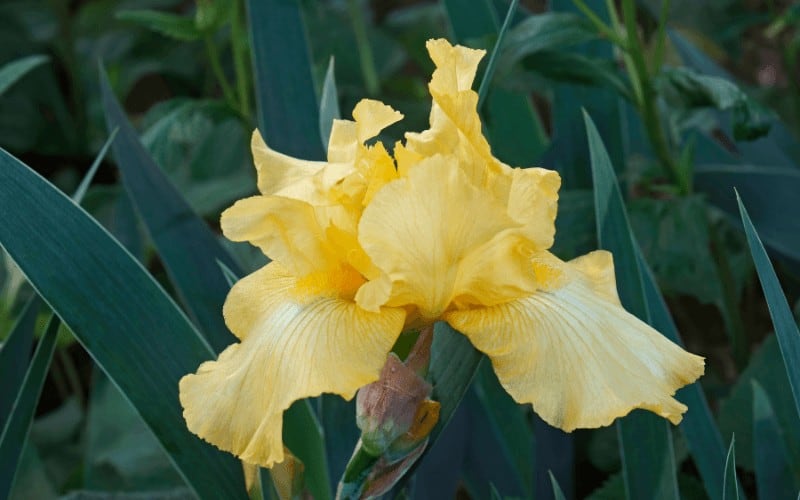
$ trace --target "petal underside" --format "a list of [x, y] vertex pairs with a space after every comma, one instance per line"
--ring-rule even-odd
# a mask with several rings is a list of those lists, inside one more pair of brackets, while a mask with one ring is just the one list
[[188, 375], [180, 381], [180, 399], [184, 409], [184, 417], [190, 430], [221, 449], [234, 453], [246, 462], [268, 467], [283, 460], [282, 413], [296, 400], [325, 393], [336, 393], [350, 400], [360, 387], [377, 380], [387, 355], [401, 330], [405, 315], [403, 310], [385, 308], [376, 314], [363, 311], [351, 301], [338, 299], [335, 295], [300, 296], [296, 293], [294, 277], [278, 263], [272, 263], [238, 282], [230, 292], [224, 311], [227, 324], [242, 341], [227, 348], [217, 360], [203, 363], [195, 374]]
[[453, 327], [467, 335], [476, 348], [488, 355], [502, 385], [520, 403], [531, 403], [538, 414], [547, 422], [566, 431], [604, 426], [636, 408], [649, 410], [677, 424], [687, 408], [672, 397], [677, 389], [696, 380], [705, 371], [703, 358], [686, 352], [620, 306], [617, 298], [611, 255], [599, 250], [563, 265], [566, 282], [554, 290], [537, 292], [531, 296], [493, 307], [449, 312], [444, 317]]

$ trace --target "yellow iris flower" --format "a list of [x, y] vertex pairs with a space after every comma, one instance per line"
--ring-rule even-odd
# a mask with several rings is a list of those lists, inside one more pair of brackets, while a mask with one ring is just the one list
[[379, 141], [370, 147], [364, 143], [403, 116], [378, 101], [362, 100], [353, 111], [354, 121], [336, 120], [333, 126], [326, 163], [298, 160], [271, 150], [255, 131], [252, 144], [260, 195], [239, 201], [222, 214], [222, 230], [229, 239], [257, 244], [273, 262], [239, 281], [230, 292], [223, 310], [227, 325], [240, 341], [180, 381], [180, 397], [189, 430], [249, 463], [269, 467], [283, 459], [282, 414], [294, 401], [327, 392], [351, 399], [359, 388], [377, 380], [388, 353], [402, 331], [443, 320], [468, 337], [474, 346], [488, 356], [501, 383], [517, 402], [530, 404], [544, 420], [565, 430], [606, 425], [635, 408], [644, 408], [678, 424], [687, 408], [672, 397], [677, 389], [697, 379], [705, 371], [703, 358], [687, 353], [621, 307], [616, 291], [612, 255], [599, 250], [565, 263], [547, 251], [553, 242], [560, 178], [556, 172], [539, 168], [514, 169], [494, 158], [481, 130], [473, 81], [483, 52], [432, 39], [427, 46], [436, 68], [429, 86], [433, 101], [428, 131], [405, 134], [406, 141], [395, 145], [393, 158]]

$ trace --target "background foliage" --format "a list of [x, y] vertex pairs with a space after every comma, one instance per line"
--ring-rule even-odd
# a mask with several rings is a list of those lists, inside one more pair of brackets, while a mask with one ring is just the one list
[[[433, 66], [424, 49], [426, 39], [438, 37], [490, 51], [478, 75], [485, 132], [497, 157], [511, 165], [552, 167], [562, 174], [555, 252], [565, 260], [599, 247], [614, 251], [621, 298], [629, 310], [707, 361], [706, 376], [677, 395], [690, 409], [679, 428], [637, 411], [612, 427], [566, 434], [551, 428], [504, 393], [490, 367], [463, 337], [438, 324], [430, 376], [443, 413], [424, 456], [388, 495], [418, 498], [677, 498], [795, 498], [800, 490], [800, 335], [797, 328], [800, 256], [800, 8], [790, 1], [553, 1], [455, 0], [428, 1], [146, 0], [8, 0], [0, 5], [0, 240], [3, 247], [0, 284], [0, 498], [233, 498], [247, 496], [238, 462], [193, 437], [184, 427], [177, 399], [177, 380], [233, 341], [218, 314], [231, 280], [262, 266], [265, 258], [247, 244], [233, 244], [218, 236], [219, 211], [256, 189], [248, 139], [255, 126], [278, 151], [310, 159], [322, 158], [332, 117], [345, 117], [361, 97], [379, 98], [406, 114], [402, 125], [385, 130], [385, 144], [401, 138], [401, 131], [426, 129], [430, 101], [425, 87]], [[333, 496], [358, 439], [351, 403], [327, 396], [295, 404], [285, 417], [285, 443], [305, 466], [288, 484], [263, 472], [253, 497], [308, 493], [319, 499]]]

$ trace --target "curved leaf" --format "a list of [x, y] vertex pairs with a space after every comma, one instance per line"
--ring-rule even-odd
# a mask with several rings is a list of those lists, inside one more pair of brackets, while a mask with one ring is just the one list
[[7, 498], [11, 490], [21, 454], [30, 429], [39, 399], [55, 348], [60, 321], [52, 315], [50, 321], [38, 345], [31, 364], [26, 372], [24, 380], [20, 387], [12, 409], [0, 435], [0, 498]]
[[178, 381], [182, 376], [195, 370], [200, 363], [213, 357], [213, 351], [171, 299], [135, 259], [85, 212], [45, 180], [6, 152], [0, 149], [0, 206], [5, 216], [0, 219], [0, 242], [16, 262], [39, 294], [73, 332], [84, 347], [130, 401], [159, 440], [190, 487], [202, 498], [240, 498], [245, 494], [241, 466], [232, 456], [221, 453], [186, 430], [178, 397]]
[[122, 176], [122, 180], [131, 200], [146, 226], [172, 282], [184, 304], [214, 350], [218, 353], [235, 341], [225, 325], [221, 312], [229, 287], [224, 276], [218, 270], [218, 260], [239, 274], [235, 262], [222, 247], [206, 224], [191, 209], [141, 144], [138, 135], [126, 117], [114, 95], [104, 71], [101, 70], [100, 83], [108, 130], [119, 129], [119, 136], [112, 146]]
[[[616, 179], [613, 167], [597, 130], [588, 114], [584, 112], [595, 191], [595, 210], [599, 245], [613, 253], [620, 300], [627, 310], [651, 324], [649, 308], [646, 301], [635, 242], [630, 228], [624, 203]], [[652, 414], [641, 412], [635, 412], [617, 421], [626, 495], [630, 499], [647, 498], [678, 499], [677, 478], [671, 436], [666, 421]]]

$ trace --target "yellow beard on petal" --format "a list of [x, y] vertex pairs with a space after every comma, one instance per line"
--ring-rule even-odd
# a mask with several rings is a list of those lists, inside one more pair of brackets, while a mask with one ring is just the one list
[[342, 264], [330, 269], [311, 273], [297, 280], [296, 284], [292, 291], [293, 297], [301, 301], [307, 297], [328, 296], [351, 300], [357, 291], [366, 281], [362, 275], [352, 267], [346, 264]]

